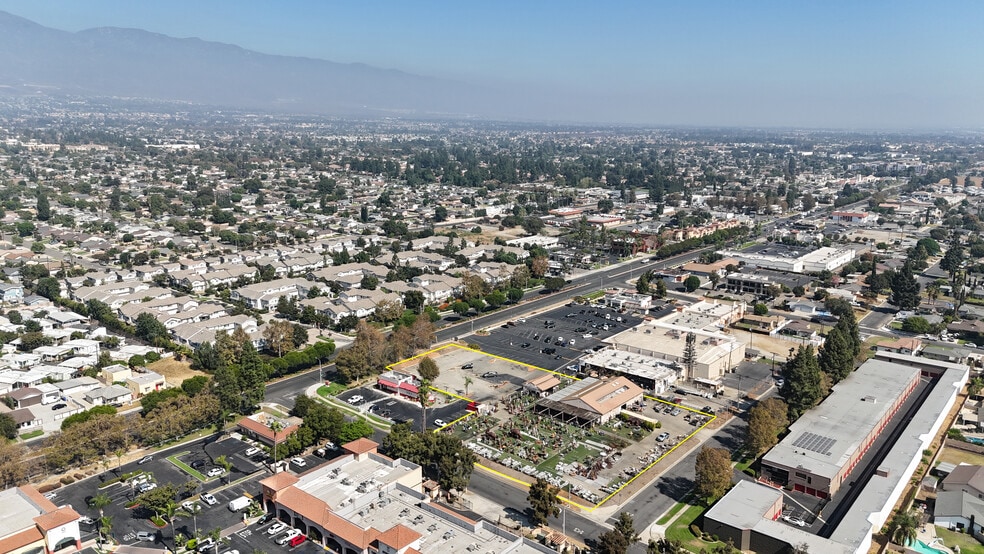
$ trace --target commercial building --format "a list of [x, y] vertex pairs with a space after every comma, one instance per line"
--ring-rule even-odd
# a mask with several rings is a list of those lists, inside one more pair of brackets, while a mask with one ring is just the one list
[[242, 417], [238, 423], [239, 430], [244, 435], [259, 441], [266, 445], [271, 447], [275, 444], [281, 444], [300, 428], [300, 418], [279, 418], [264, 412], [259, 413]]
[[789, 434], [762, 458], [763, 471], [771, 481], [824, 499], [836, 493], [858, 462], [918, 384], [921, 373], [915, 368], [874, 359], [866, 362], [860, 368], [834, 387], [833, 391], [820, 405], [806, 413], [790, 427]]
[[584, 426], [596, 424], [603, 424], [617, 416], [625, 406], [642, 400], [644, 391], [628, 379], [622, 376], [609, 379], [586, 378], [568, 386], [536, 402], [534, 410], [538, 413], [555, 417]]
[[790, 525], [777, 518], [776, 502], [783, 502], [786, 496], [777, 487], [746, 481], [740, 482], [705, 514], [703, 530], [726, 541], [730, 539], [743, 550], [765, 553], [782, 553], [804, 546], [811, 552], [835, 554], [866, 554], [872, 546], [872, 537], [885, 524], [923, 459], [923, 453], [938, 436], [969, 375], [968, 367], [929, 360], [908, 366], [887, 362], [901, 372], [906, 367], [915, 369], [917, 365], [936, 368], [929, 371], [934, 377], [929, 390], [897, 439], [867, 481], [854, 486], [862, 487], [845, 513], [826, 538], [813, 534], [806, 529]]
[[474, 521], [433, 503], [424, 491], [421, 467], [403, 459], [394, 460], [377, 453], [377, 444], [366, 438], [343, 445], [345, 454], [304, 474], [279, 473], [261, 481], [264, 507], [279, 519], [304, 533], [310, 541], [340, 554], [446, 554], [450, 552], [513, 554], [550, 554], [555, 552], [537, 543], [505, 531], [484, 520]]
[[49, 553], [62, 549], [73, 548], [77, 551], [81, 549], [81, 535], [79, 527], [80, 515], [70, 506], [58, 507], [31, 485], [0, 490], [0, 551], [8, 554]]
[[683, 367], [678, 364], [659, 359], [651, 356], [613, 349], [605, 349], [589, 355], [581, 359], [581, 364], [585, 369], [599, 371], [603, 373], [623, 375], [653, 394], [658, 395], [662, 394], [668, 390], [679, 380], [683, 379]]

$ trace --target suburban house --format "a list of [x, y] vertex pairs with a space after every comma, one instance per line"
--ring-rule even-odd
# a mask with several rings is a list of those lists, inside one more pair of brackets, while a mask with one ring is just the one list
[[126, 385], [132, 394], [134, 398], [138, 398], [148, 393], [166, 388], [165, 378], [156, 372], [148, 371], [143, 373], [133, 373], [130, 377], [126, 379]]
[[984, 518], [984, 466], [972, 465], [958, 465], [942, 481], [938, 490], [934, 511], [935, 524], [953, 529], [967, 530], [973, 525], [972, 533], [979, 536]]

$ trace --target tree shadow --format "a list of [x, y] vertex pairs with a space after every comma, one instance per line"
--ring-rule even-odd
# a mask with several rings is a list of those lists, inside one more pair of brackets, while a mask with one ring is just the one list
[[694, 487], [694, 482], [690, 479], [682, 477], [664, 477], [660, 478], [656, 486], [657, 490], [662, 494], [676, 501], [681, 501], [690, 491]]

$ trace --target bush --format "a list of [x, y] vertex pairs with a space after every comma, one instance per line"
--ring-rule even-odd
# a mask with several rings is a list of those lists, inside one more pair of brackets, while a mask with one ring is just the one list
[[696, 537], [700, 538], [703, 534], [700, 528], [695, 524], [690, 524], [689, 528], [692, 534]]
[[75, 482], [75, 480], [73, 477], [66, 475], [61, 478], [60, 481], [62, 484], [67, 485], [71, 484]]
[[61, 483], [52, 483], [50, 484], [42, 485], [37, 488], [38, 492], [42, 493], [42, 494], [53, 491], [61, 487]]

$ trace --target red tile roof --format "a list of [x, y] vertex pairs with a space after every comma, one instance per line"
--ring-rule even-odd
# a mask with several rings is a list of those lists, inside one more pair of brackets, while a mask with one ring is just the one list
[[35, 523], [43, 530], [48, 531], [79, 519], [80, 515], [72, 508], [68, 506], [64, 506], [52, 512], [43, 514], [34, 518]]
[[379, 445], [375, 442], [366, 438], [361, 438], [342, 445], [342, 448], [351, 453], [357, 455], [371, 452], [375, 452]]
[[39, 541], [43, 540], [43, 536], [38, 528], [35, 526], [18, 533], [11, 535], [0, 540], [0, 552], [12, 552]]
[[401, 524], [397, 525], [382, 533], [377, 537], [377, 541], [390, 547], [396, 550], [400, 550], [418, 540], [423, 536], [421, 534]]

